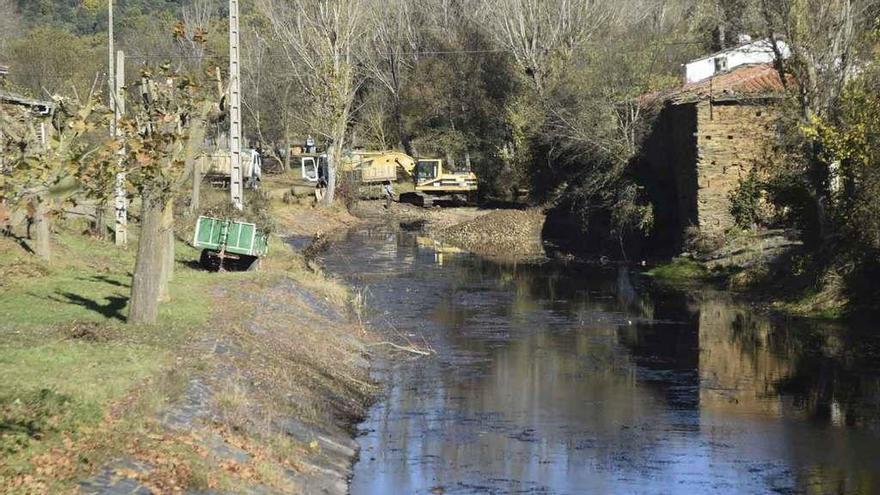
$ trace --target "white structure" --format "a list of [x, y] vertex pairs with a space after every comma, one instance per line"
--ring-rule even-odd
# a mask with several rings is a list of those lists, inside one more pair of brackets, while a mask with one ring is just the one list
[[229, 186], [231, 201], [236, 209], [243, 210], [243, 178], [241, 162], [241, 93], [240, 70], [240, 58], [239, 5], [239, 0], [229, 0], [229, 48], [230, 58], [229, 81], [229, 113], [230, 129], [229, 136], [231, 173]]
[[[754, 64], [762, 64], [774, 62], [776, 58], [772, 43], [768, 38], [762, 40], [751, 42], [691, 61], [684, 65], [685, 69], [685, 83], [695, 83], [707, 79], [718, 73], [725, 72], [739, 66]], [[790, 57], [790, 48], [784, 41], [776, 41], [779, 52], [784, 59]]]

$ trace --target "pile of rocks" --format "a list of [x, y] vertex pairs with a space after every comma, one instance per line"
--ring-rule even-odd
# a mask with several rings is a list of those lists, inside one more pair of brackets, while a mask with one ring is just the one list
[[445, 228], [434, 234], [440, 241], [449, 243], [486, 257], [508, 259], [538, 258], [544, 256], [541, 234], [545, 217], [542, 211], [534, 209], [528, 210], [497, 210], [474, 219]]

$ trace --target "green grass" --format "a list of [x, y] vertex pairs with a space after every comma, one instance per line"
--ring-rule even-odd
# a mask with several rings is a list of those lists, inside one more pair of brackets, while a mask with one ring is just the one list
[[[186, 351], [207, 332], [230, 331], [247, 313], [247, 308], [216, 307], [215, 289], [229, 281], [232, 291], [260, 291], [285, 275], [329, 302], [344, 304], [350, 302], [350, 294], [342, 284], [309, 269], [300, 255], [275, 237], [261, 273], [209, 273], [196, 268], [199, 252], [183, 243], [177, 243], [175, 274], [171, 287], [171, 301], [161, 305], [158, 324], [150, 326], [129, 325], [125, 322], [137, 240], [124, 249], [80, 234], [71, 226], [56, 237], [50, 263], [39, 260], [8, 239], [0, 237], [0, 310], [0, 442], [0, 486], [14, 486], [21, 492], [64, 493], [108, 460], [131, 451], [133, 438], [142, 447], [161, 452], [164, 444], [150, 439], [157, 430], [154, 420], [159, 409], [176, 400], [192, 374], [215, 365], [214, 358]], [[216, 466], [200, 466], [205, 460], [189, 459], [194, 487], [204, 484], [208, 473], [218, 477]], [[184, 443], [166, 453], [180, 458], [190, 448]], [[279, 376], [289, 377], [289, 363], [285, 361]], [[22, 488], [18, 485], [23, 479], [36, 484]], [[237, 397], [220, 397], [234, 403]]]
[[708, 270], [701, 264], [695, 261], [684, 258], [675, 258], [669, 263], [655, 267], [646, 273], [660, 282], [677, 283], [707, 280], [709, 275]]
[[[120, 250], [108, 242], [90, 239], [74, 234], [62, 234], [54, 256], [63, 260], [49, 263], [48, 274], [21, 279], [4, 292], [0, 304], [1, 327], [23, 327], [53, 325], [75, 321], [110, 324], [125, 321], [128, 309], [131, 275], [134, 264], [134, 245]], [[187, 265], [198, 259], [198, 251], [179, 241], [176, 247], [175, 279], [171, 286], [172, 303], [163, 305], [159, 313], [162, 323], [194, 324], [202, 322], [209, 316], [209, 306], [205, 300], [204, 285], [217, 279], [218, 275], [191, 268]], [[25, 260], [40, 267], [41, 261]]]
[[[144, 420], [167, 399], [166, 375], [180, 367], [176, 359], [182, 345], [205, 326], [211, 316], [211, 286], [229, 275], [208, 273], [192, 267], [199, 253], [181, 242], [177, 244], [175, 276], [171, 286], [172, 301], [162, 304], [157, 326], [133, 326], [125, 324], [136, 242], [124, 249], [71, 232], [59, 234], [50, 263], [39, 261], [8, 239], [0, 239], [0, 250], [8, 254], [0, 262], [0, 374], [0, 483], [7, 484], [21, 474], [37, 477], [34, 459], [74, 442], [71, 451], [78, 452], [77, 442], [95, 444], [94, 435], [125, 437], [100, 430], [111, 406], [135, 395], [153, 403], [149, 408], [137, 403], [131, 407], [139, 416], [119, 421], [114, 428], [140, 428]], [[37, 489], [66, 489], [84, 466], [78, 466], [66, 475], [57, 473], [42, 480], [48, 484]], [[151, 383], [148, 391], [140, 384]]]

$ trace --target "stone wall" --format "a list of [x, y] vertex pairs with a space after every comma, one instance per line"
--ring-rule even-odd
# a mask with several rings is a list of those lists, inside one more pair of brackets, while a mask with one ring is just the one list
[[697, 223], [702, 233], [709, 236], [720, 235], [735, 224], [730, 211], [730, 194], [753, 167], [764, 165], [776, 139], [776, 121], [778, 114], [773, 107], [765, 102], [745, 103], [740, 101], [718, 102], [701, 101], [696, 104], [697, 112]]

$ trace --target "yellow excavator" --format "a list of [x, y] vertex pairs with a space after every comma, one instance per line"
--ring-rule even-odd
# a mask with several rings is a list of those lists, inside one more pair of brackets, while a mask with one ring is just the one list
[[[471, 172], [446, 171], [442, 159], [432, 158], [422, 158], [416, 159], [404, 153], [395, 151], [370, 151], [357, 150], [347, 153], [342, 159], [338, 170], [342, 174], [351, 174], [354, 180], [360, 187], [362, 196], [367, 196], [384, 184], [399, 182], [400, 170], [413, 181], [414, 190], [400, 195], [400, 201], [413, 203], [425, 207], [430, 207], [437, 203], [475, 204], [478, 187], [476, 175]], [[302, 178], [319, 186], [326, 183], [326, 153], [299, 153]]]

